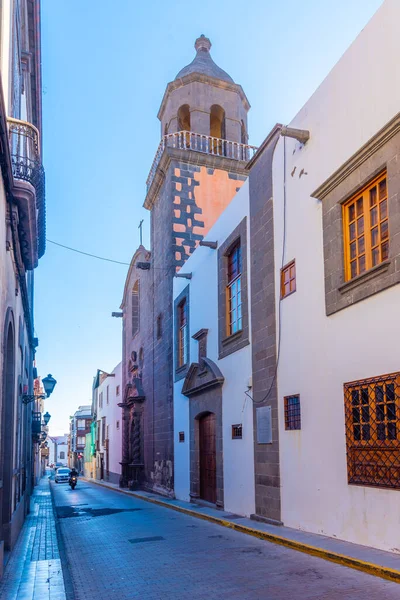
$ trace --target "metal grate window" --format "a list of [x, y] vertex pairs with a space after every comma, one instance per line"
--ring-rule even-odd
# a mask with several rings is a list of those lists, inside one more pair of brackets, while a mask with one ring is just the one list
[[301, 419], [300, 398], [299, 394], [292, 396], [284, 397], [285, 426], [285, 430], [301, 430]]
[[185, 439], [185, 435], [184, 432], [179, 432], [179, 440], [180, 444], [182, 441], [183, 443]]
[[232, 439], [242, 439], [242, 424], [234, 424], [236, 425], [232, 425]]
[[344, 393], [346, 424], [346, 435], [348, 482], [354, 484], [394, 488], [400, 489], [400, 372], [388, 375], [344, 384]]

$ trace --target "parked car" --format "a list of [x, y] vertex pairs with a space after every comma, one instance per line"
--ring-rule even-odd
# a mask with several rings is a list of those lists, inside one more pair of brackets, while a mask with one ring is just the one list
[[68, 483], [69, 480], [70, 468], [61, 467], [56, 470], [55, 478], [55, 482], [58, 483]]

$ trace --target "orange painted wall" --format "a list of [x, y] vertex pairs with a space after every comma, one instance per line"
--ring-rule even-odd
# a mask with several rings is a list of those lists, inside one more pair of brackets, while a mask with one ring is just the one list
[[[188, 256], [198, 244], [199, 240], [191, 238], [191, 243], [187, 243], [186, 239], [179, 234], [186, 233], [195, 236], [205, 236], [235, 195], [244, 182], [238, 179], [231, 179], [226, 171], [215, 169], [211, 172], [206, 166], [201, 166], [199, 171], [193, 172], [193, 178], [184, 176], [190, 191], [187, 192], [189, 199], [194, 200], [199, 212], [193, 215], [194, 219], [188, 213], [185, 225], [174, 222], [173, 227], [176, 247], [185, 247], [185, 252]], [[191, 208], [185, 205], [185, 201], [181, 196], [182, 186], [181, 182], [176, 182], [174, 198], [174, 218], [180, 218], [185, 210], [192, 212]], [[181, 169], [175, 167], [174, 174], [176, 178], [182, 178]], [[193, 220], [200, 222], [205, 226], [193, 225]], [[175, 258], [179, 260], [179, 254]], [[179, 264], [176, 269], [179, 270]]]

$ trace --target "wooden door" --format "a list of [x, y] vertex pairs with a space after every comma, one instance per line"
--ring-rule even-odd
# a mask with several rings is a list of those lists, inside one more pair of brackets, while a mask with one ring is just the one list
[[199, 422], [200, 466], [200, 496], [202, 499], [212, 503], [216, 503], [216, 446], [215, 423], [215, 414], [211, 413], [203, 417]]

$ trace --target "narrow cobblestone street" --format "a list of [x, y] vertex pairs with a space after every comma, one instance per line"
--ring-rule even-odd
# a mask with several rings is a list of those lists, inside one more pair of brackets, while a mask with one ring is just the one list
[[360, 600], [398, 600], [400, 592], [399, 585], [334, 564], [239, 533], [84, 481], [80, 481], [74, 492], [68, 486], [51, 483], [54, 488], [56, 506], [67, 564], [71, 580], [67, 598], [79, 600], [118, 600], [138, 598], [142, 600], [174, 600], [178, 599], [203, 600], [277, 600], [295, 598], [299, 600]]

